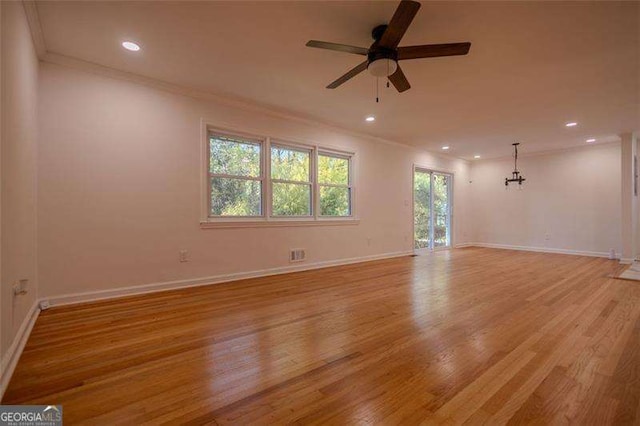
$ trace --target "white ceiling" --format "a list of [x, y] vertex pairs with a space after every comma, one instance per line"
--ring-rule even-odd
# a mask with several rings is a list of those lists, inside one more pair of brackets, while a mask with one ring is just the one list
[[[398, 2], [86, 2], [42, 1], [37, 6], [47, 50], [129, 72], [219, 94], [248, 99], [364, 133], [436, 151], [443, 145], [451, 145], [450, 155], [470, 159], [477, 153], [486, 158], [510, 155], [512, 141], [522, 141], [522, 153], [581, 146], [587, 137], [597, 137], [599, 142], [615, 139], [618, 133], [640, 129], [640, 58], [640, 3], [636, 2], [425, 2], [400, 45], [471, 41], [472, 47], [468, 56], [403, 61], [402, 67], [413, 87], [402, 95], [381, 85], [381, 103], [375, 103], [375, 78], [365, 72], [334, 91], [324, 86], [363, 60], [360, 56], [305, 47], [306, 40], [315, 39], [369, 47], [371, 28], [390, 19]], [[120, 42], [133, 39], [143, 47], [136, 55], [121, 48]], [[580, 125], [568, 130], [563, 123], [576, 120]], [[373, 113], [378, 120], [367, 124], [363, 118]]]

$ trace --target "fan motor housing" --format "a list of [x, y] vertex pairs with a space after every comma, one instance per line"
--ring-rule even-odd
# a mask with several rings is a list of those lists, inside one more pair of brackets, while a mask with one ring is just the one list
[[372, 46], [367, 55], [369, 63], [379, 59], [389, 59], [397, 62], [397, 52], [396, 50], [381, 48], [376, 46]]
[[382, 36], [387, 29], [387, 25], [377, 25], [372, 31], [372, 36], [375, 41], [370, 47], [367, 56], [369, 64], [377, 60], [382, 59], [389, 59], [397, 62], [397, 50], [381, 47], [378, 44]]
[[388, 26], [383, 24], [384, 25], [379, 25], [372, 29], [372, 37], [375, 41], [379, 41], [382, 36], [386, 30]]

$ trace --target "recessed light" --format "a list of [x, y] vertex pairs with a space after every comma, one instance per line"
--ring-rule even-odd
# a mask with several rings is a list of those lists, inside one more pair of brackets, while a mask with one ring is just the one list
[[368, 116], [364, 119], [368, 122], [372, 122], [375, 121], [375, 117], [373, 116]]
[[596, 141], [596, 139], [594, 138], [589, 138], [591, 139], [587, 139], [586, 142], [588, 143], [592, 143]]
[[139, 45], [133, 42], [129, 41], [124, 41], [123, 43], [122, 41], [122, 46], [127, 50], [136, 52], [140, 50], [141, 49]]
[[481, 156], [479, 155], [474, 155], [474, 158], [477, 159], [481, 158]]
[[573, 127], [577, 126], [578, 123], [576, 122], [569, 122], [564, 125], [567, 127]]
[[442, 150], [447, 150], [451, 147], [448, 146], [442, 146]]

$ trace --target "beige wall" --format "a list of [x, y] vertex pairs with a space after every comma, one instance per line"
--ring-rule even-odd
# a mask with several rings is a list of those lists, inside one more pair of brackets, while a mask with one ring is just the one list
[[598, 145], [547, 154], [519, 157], [518, 167], [527, 180], [522, 191], [518, 190], [516, 185], [505, 191], [504, 178], [510, 175], [513, 168], [513, 159], [475, 162], [471, 167], [472, 219], [474, 233], [472, 238], [475, 242], [539, 248], [570, 250], [606, 255], [612, 247], [620, 255], [621, 247], [621, 193], [620, 189], [621, 169], [621, 151], [619, 143]]
[[[41, 296], [49, 297], [287, 267], [289, 248], [307, 248], [308, 264], [328, 261], [410, 251], [412, 246], [411, 173], [413, 164], [454, 172], [454, 243], [477, 242], [521, 247], [554, 249], [606, 255], [611, 248], [621, 251], [620, 144], [597, 145], [555, 153], [521, 157], [519, 166], [527, 178], [525, 191], [504, 190], [503, 179], [512, 172], [512, 159], [467, 162], [439, 157], [406, 147], [381, 143], [337, 130], [182, 96], [124, 80], [110, 78], [44, 62], [40, 72], [40, 131], [43, 136], [39, 154], [39, 268]], [[356, 203], [360, 225], [336, 227], [254, 228], [238, 229], [200, 229], [200, 137], [202, 117], [218, 126], [299, 141], [308, 141], [357, 152]], [[178, 250], [189, 249], [191, 262], [179, 263]]]
[[[449, 160], [407, 147], [385, 144], [331, 129], [182, 96], [127, 81], [105, 77], [43, 62], [41, 69], [40, 131], [42, 135], [39, 156], [39, 270], [42, 296], [46, 297], [289, 266], [288, 255], [289, 248], [306, 248], [309, 264], [332, 260], [410, 251], [412, 247], [412, 168], [414, 163], [455, 172], [455, 217], [454, 242], [463, 243], [468, 233], [465, 217], [467, 211], [468, 163], [461, 160]], [[200, 183], [201, 117], [223, 127], [356, 151], [356, 207], [360, 221], [359, 225], [318, 227], [224, 229], [200, 229]], [[178, 253], [180, 249], [190, 250], [191, 262], [179, 263]]]
[[[22, 2], [1, 2], [2, 14], [2, 118], [1, 161], [1, 268], [0, 278], [2, 335], [0, 341], [1, 354], [4, 358], [17, 332], [37, 298], [36, 243], [36, 195], [38, 62], [27, 23]], [[28, 294], [14, 297], [11, 288], [19, 279], [29, 279]]]

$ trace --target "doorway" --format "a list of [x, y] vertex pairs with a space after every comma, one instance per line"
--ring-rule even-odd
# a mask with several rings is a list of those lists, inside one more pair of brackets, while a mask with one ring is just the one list
[[452, 188], [453, 178], [452, 174], [415, 167], [414, 172], [414, 251], [428, 251], [451, 247]]

